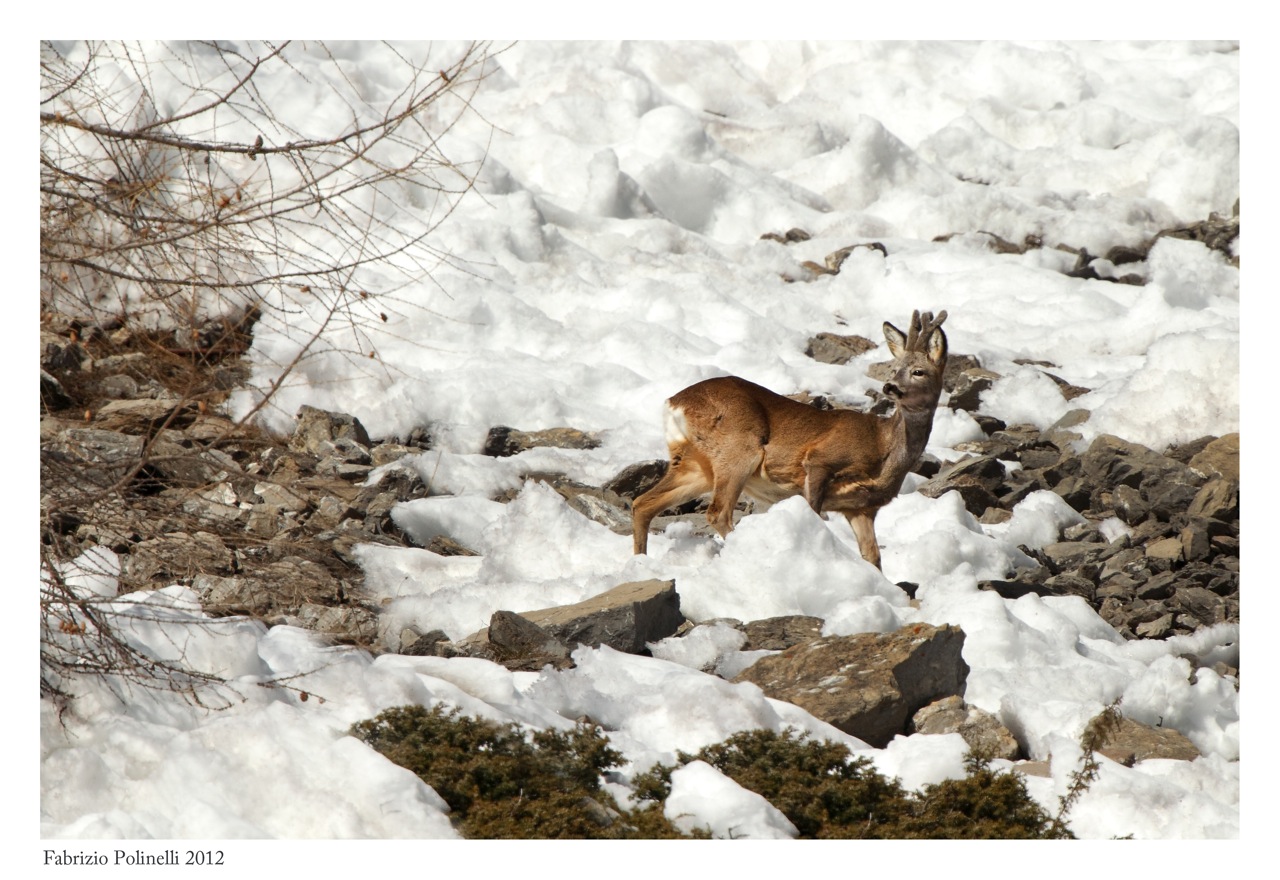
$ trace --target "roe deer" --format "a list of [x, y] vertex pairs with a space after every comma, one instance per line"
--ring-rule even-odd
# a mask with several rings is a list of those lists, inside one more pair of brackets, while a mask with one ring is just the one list
[[893, 374], [882, 390], [897, 405], [887, 418], [857, 411], [821, 411], [734, 376], [708, 379], [684, 389], [666, 401], [666, 434], [671, 462], [663, 479], [633, 502], [634, 553], [646, 553], [650, 521], [663, 510], [712, 492], [706, 519], [724, 537], [732, 527], [732, 512], [742, 492], [769, 503], [801, 493], [816, 512], [839, 511], [848, 519], [864, 559], [880, 568], [880, 554], [874, 530], [875, 513], [897, 495], [905, 476], [925, 449], [942, 386], [947, 357], [947, 339], [940, 327], [947, 313], [913, 313], [908, 336], [886, 321], [882, 328], [894, 359]]

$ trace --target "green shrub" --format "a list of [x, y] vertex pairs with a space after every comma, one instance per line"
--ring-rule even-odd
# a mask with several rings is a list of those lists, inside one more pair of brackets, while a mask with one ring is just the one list
[[[679, 753], [680, 764], [701, 759], [774, 804], [796, 827], [802, 838], [857, 838], [880, 839], [923, 838], [1043, 838], [1072, 836], [1031, 798], [1020, 775], [991, 771], [988, 758], [971, 754], [965, 778], [928, 786], [918, 793], [905, 791], [900, 783], [877, 772], [868, 758], [853, 756], [845, 746], [833, 742], [813, 740], [802, 734], [756, 730], [738, 734], [721, 743], [703, 748], [695, 755]], [[669, 794], [672, 766], [660, 765], [634, 780], [638, 799], [663, 800]]]
[[606, 838], [662, 838], [683, 836], [662, 814], [661, 805], [652, 805], [624, 814], [610, 794], [599, 786], [602, 773], [621, 763], [621, 758], [595, 726], [580, 725], [569, 731], [540, 730], [528, 733], [518, 726], [464, 716], [455, 710], [406, 706], [386, 710], [373, 719], [353, 725], [352, 734], [424, 780], [449, 804], [455, 826], [467, 838]]
[[632, 780], [638, 808], [625, 813], [600, 783], [603, 774], [623, 761], [598, 728], [582, 724], [569, 731], [527, 731], [519, 726], [463, 716], [456, 710], [407, 706], [387, 710], [371, 720], [354, 725], [351, 732], [396, 763], [416, 773], [449, 804], [455, 825], [466, 838], [670, 838], [686, 836], [662, 814], [675, 768], [702, 759], [775, 805], [796, 827], [801, 838], [949, 838], [1022, 839], [1071, 838], [1061, 811], [1055, 820], [1031, 798], [1019, 773], [993, 771], [986, 756], [970, 753], [965, 777], [911, 791], [875, 770], [869, 758], [854, 755], [843, 745], [792, 732], [745, 731], [691, 755], [680, 751], [677, 765], [659, 764]]
[[913, 809], [900, 820], [891, 836], [905, 838], [953, 839], [1059, 839], [1073, 837], [1064, 825], [1055, 825], [1053, 820], [1029, 795], [1020, 774], [1012, 772], [995, 772], [984, 764], [976, 769], [971, 768], [965, 778], [927, 786], [917, 795], [912, 796]]

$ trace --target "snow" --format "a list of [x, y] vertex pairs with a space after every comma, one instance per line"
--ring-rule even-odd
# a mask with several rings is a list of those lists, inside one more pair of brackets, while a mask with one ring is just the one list
[[664, 808], [664, 814], [686, 833], [697, 829], [709, 832], [713, 838], [788, 839], [797, 836], [798, 832], [790, 821], [775, 807], [760, 795], [744, 788], [704, 761], [694, 761], [672, 772], [671, 791]]
[[[822, 330], [879, 339], [883, 320], [903, 326], [912, 309], [946, 310], [950, 346], [1004, 375], [982, 398], [992, 415], [1045, 428], [1076, 405], [1092, 410], [1084, 440], [1106, 432], [1153, 447], [1240, 430], [1240, 272], [1199, 243], [1164, 239], [1150, 253], [1145, 288], [1065, 277], [1075, 258], [1050, 248], [1061, 242], [1097, 253], [1230, 210], [1239, 195], [1239, 53], [1221, 43], [530, 43], [497, 55], [493, 75], [443, 143], [457, 157], [489, 155], [476, 190], [433, 235], [433, 246], [454, 256], [425, 282], [398, 289], [388, 323], [367, 337], [384, 370], [347, 356], [339, 327], [327, 349], [301, 362], [263, 413], [268, 427], [288, 431], [301, 404], [353, 413], [378, 438], [429, 425], [437, 447], [408, 461], [437, 494], [396, 507], [394, 521], [421, 542], [446, 533], [481, 553], [473, 559], [370, 546], [359, 551], [369, 586], [385, 603], [382, 626], [469, 635], [499, 609], [520, 611], [580, 601], [626, 581], [674, 577], [685, 614], [698, 621], [803, 614], [825, 617], [827, 634], [889, 631], [912, 622], [959, 624], [966, 632], [967, 701], [997, 715], [1041, 760], [1053, 755], [1053, 779], [1029, 779], [1031, 793], [1055, 809], [1085, 723], [1117, 696], [1130, 717], [1183, 731], [1206, 755], [1194, 762], [1150, 761], [1129, 769], [1110, 763], [1070, 816], [1077, 836], [1179, 839], [1240, 836], [1239, 696], [1234, 683], [1185, 659], [1238, 661], [1239, 627], [1222, 625], [1163, 642], [1124, 642], [1081, 599], [1002, 599], [976, 585], [1031, 563], [1017, 546], [1043, 547], [1079, 517], [1050, 492], [1029, 496], [1004, 526], [979, 525], [954, 494], [928, 500], [908, 485], [878, 518], [884, 576], [863, 562], [845, 521], [822, 521], [798, 498], [749, 516], [722, 542], [675, 524], [633, 558], [629, 540], [579, 516], [549, 487], [529, 483], [509, 505], [488, 500], [528, 470], [555, 470], [596, 486], [632, 462], [664, 456], [661, 401], [691, 382], [732, 372], [783, 392], [804, 389], [862, 403], [883, 348], [838, 367], [804, 356], [806, 338]], [[378, 838], [454, 836], [438, 795], [345, 733], [350, 724], [408, 702], [545, 727], [588, 715], [605, 725], [630, 774], [746, 729], [794, 727], [845, 742], [912, 787], [963, 774], [959, 737], [900, 737], [879, 751], [759, 691], [702, 670], [738, 671], [754, 659], [723, 624], [655, 645], [652, 658], [579, 647], [574, 669], [517, 674], [481, 660], [380, 656], [329, 647], [301, 629], [206, 617], [191, 591], [176, 587], [114, 599], [136, 644], [230, 678], [219, 712], [171, 696], [84, 682], [70, 716], [41, 707], [41, 835], [52, 841], [124, 838]], [[779, 813], [704, 764], [676, 771], [668, 813], [719, 836], [786, 837], [795, 832]], [[535, 450], [503, 460], [477, 454], [492, 425], [532, 430], [568, 425], [603, 436], [596, 450]], [[259, 324], [249, 357], [256, 386], [271, 384], [321, 314]], [[283, 73], [268, 85], [283, 111], [319, 128], [350, 110]], [[379, 76], [387, 47], [347, 42], [341, 52], [367, 94], [389, 97], [398, 85]], [[943, 458], [980, 433], [970, 417], [940, 409], [929, 451]], [[120, 560], [92, 550], [70, 582], [111, 600]], [[889, 250], [856, 249], [838, 274], [803, 282], [799, 263], [868, 240]], [[1051, 360], [1055, 376], [1093, 391], [1067, 404], [1052, 381], [1014, 358]], [[1016, 242], [1037, 234], [1046, 249], [1000, 256], [982, 231]], [[787, 246], [759, 238], [794, 226], [813, 238]], [[327, 68], [299, 44], [299, 69], [320, 77]], [[247, 390], [232, 398], [234, 416], [257, 403]], [[920, 583], [915, 609], [894, 582]], [[405, 211], [392, 217], [411, 229], [421, 221]], [[290, 690], [257, 687], [286, 677]]]

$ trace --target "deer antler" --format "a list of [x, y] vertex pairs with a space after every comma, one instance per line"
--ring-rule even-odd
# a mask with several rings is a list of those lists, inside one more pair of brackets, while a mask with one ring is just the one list
[[931, 334], [945, 321], [947, 314], [946, 310], [941, 311], [935, 320], [932, 312], [923, 312], [913, 311], [913, 315], [909, 328], [908, 338], [905, 347], [908, 351], [924, 349]]

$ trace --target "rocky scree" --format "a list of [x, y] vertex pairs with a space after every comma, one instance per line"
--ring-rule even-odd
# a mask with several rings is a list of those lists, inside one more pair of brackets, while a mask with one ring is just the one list
[[[498, 610], [487, 628], [455, 643], [438, 630], [385, 631], [353, 550], [359, 544], [413, 545], [389, 517], [392, 506], [431, 493], [412, 468], [388, 468], [369, 486], [372, 470], [431, 447], [430, 425], [416, 428], [403, 438], [371, 438], [356, 417], [303, 406], [289, 438], [234, 424], [218, 412], [228, 392], [248, 376], [240, 360], [254, 315], [199, 329], [200, 348], [122, 326], [88, 327], [57, 314], [44, 314], [41, 329], [41, 542], [49, 558], [66, 561], [97, 545], [123, 556], [122, 592], [180, 583], [195, 589], [207, 611], [300, 626], [375, 652], [484, 657], [517, 670], [569, 666], [578, 643], [646, 654], [648, 644], [712, 624], [740, 630], [744, 650], [778, 652], [743, 670], [707, 670], [749, 681], [876, 745], [902, 733], [956, 732], [995, 756], [1015, 758], [1025, 751], [996, 718], [964, 703], [963, 632], [954, 627], [907, 627], [897, 633], [822, 639], [820, 619], [795, 617], [750, 622], [685, 620], [679, 610], [678, 585], [669, 580], [626, 584], [578, 605], [518, 614]], [[1032, 564], [979, 586], [1011, 599], [1026, 594], [1081, 596], [1127, 639], [1160, 639], [1239, 618], [1239, 435], [1210, 436], [1160, 452], [1105, 434], [1077, 452], [1087, 410], [1073, 410], [1046, 430], [1006, 424], [982, 411], [982, 394], [1000, 376], [970, 355], [953, 353], [944, 379], [947, 406], [970, 413], [986, 436], [959, 446], [960, 459], [943, 462], [927, 456], [915, 468], [930, 498], [954, 491], [980, 523], [1003, 523], [1017, 504], [1037, 489], [1055, 491], [1084, 519], [1042, 549], [1022, 548]], [[522, 479], [541, 481], [560, 493], [574, 510], [621, 534], [630, 534], [630, 502], [662, 477], [665, 460], [633, 463], [602, 486], [587, 486], [561, 474], [527, 471]], [[495, 425], [483, 446], [485, 455], [511, 457], [538, 446], [591, 449], [601, 438], [571, 427], [531, 431]], [[1118, 760], [1195, 756], [1195, 748], [1180, 735], [1127, 722], [1123, 742], [1111, 744]], [[876, 351], [876, 342], [823, 331], [810, 339], [806, 354], [825, 363], [843, 363]], [[1173, 233], [1226, 249], [1238, 231], [1238, 220], [1214, 219]], [[700, 499], [656, 519], [655, 529], [684, 518], [709, 535]], [[822, 270], [831, 275], [856, 251], [887, 253], [880, 243], [865, 243], [830, 254]], [[1052, 363], [1020, 360], [1046, 372], [1069, 401], [1088, 391], [1054, 376]], [[475, 554], [450, 536], [438, 536], [424, 549], [444, 555]], [[807, 682], [848, 675], [858, 670], [859, 688], [830, 686], [819, 696]], [[824, 409], [842, 405], [826, 394], [799, 391], [794, 398]], [[772, 237], [786, 247], [803, 243], [808, 235], [796, 230]], [[1149, 243], [1130, 254], [1108, 253], [1110, 263], [1137, 262]], [[995, 249], [1040, 246], [1033, 241], [1018, 246], [989, 235]], [[882, 380], [883, 363], [870, 365], [869, 376]], [[1217, 672], [1239, 679], [1239, 670], [1218, 665]], [[889, 408], [872, 390], [873, 411]]]

